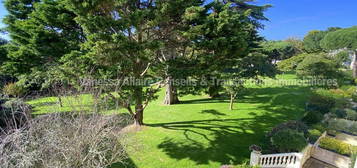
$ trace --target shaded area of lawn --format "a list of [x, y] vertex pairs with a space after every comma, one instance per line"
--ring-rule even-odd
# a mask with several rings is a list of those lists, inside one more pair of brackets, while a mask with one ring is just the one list
[[250, 155], [249, 146], [253, 144], [259, 144], [264, 137], [265, 133], [277, 124], [285, 121], [297, 119], [303, 116], [305, 100], [310, 91], [308, 88], [300, 87], [271, 87], [267, 88], [250, 88], [248, 94], [236, 102], [234, 111], [228, 110], [228, 100], [216, 99], [210, 99], [199, 96], [187, 96], [182, 98], [181, 104], [170, 106], [162, 106], [159, 102], [154, 102], [148, 109], [145, 114], [147, 124], [145, 129], [136, 135], [144, 145], [143, 151], [128, 153], [139, 168], [192, 167], [218, 167], [224, 164], [238, 164], [247, 161]]
[[[184, 167], [207, 168], [213, 168], [225, 164], [238, 164], [247, 161], [250, 155], [249, 146], [253, 144], [259, 144], [268, 130], [278, 124], [287, 121], [301, 118], [304, 112], [305, 100], [310, 93], [310, 89], [306, 87], [289, 87], [275, 86], [265, 87], [251, 87], [245, 95], [239, 97], [234, 106], [234, 110], [229, 110], [229, 100], [223, 98], [217, 99], [211, 99], [206, 96], [199, 96], [189, 95], [180, 98], [181, 103], [176, 105], [166, 106], [162, 104], [164, 92], [161, 90], [159, 99], [150, 103], [144, 113], [144, 121], [146, 125], [143, 130], [136, 133], [135, 138], [141, 146], [138, 150], [127, 149], [129, 157], [126, 164], [119, 163], [112, 165], [112, 168], [119, 168], [123, 167], [134, 168], [180, 168]], [[83, 95], [83, 101], [74, 103], [71, 97], [64, 104], [65, 108], [59, 108], [55, 98], [45, 98], [29, 101], [35, 108], [35, 113], [40, 114], [47, 113], [54, 108], [61, 112], [65, 112], [77, 107], [85, 109], [90, 106], [92, 101], [89, 95]], [[108, 107], [109, 111], [106, 113], [118, 112], [114, 107]], [[124, 112], [123, 109], [119, 111]]]

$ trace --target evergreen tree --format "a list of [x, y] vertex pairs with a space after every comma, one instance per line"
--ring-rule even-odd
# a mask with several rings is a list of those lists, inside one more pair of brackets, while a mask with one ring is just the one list
[[[39, 1], [21, 0], [6, 0], [5, 5], [9, 13], [5, 18], [4, 22], [6, 25], [5, 29], [10, 36], [11, 40], [8, 46], [8, 53], [7, 60], [3, 66], [4, 69], [7, 73], [12, 74], [19, 78], [24, 78], [23, 80], [31, 83], [34, 79], [43, 78], [47, 72], [49, 67], [58, 66], [60, 58], [74, 50], [79, 50], [79, 44], [85, 40], [81, 29], [75, 21], [75, 14], [66, 9], [64, 0], [44, 0], [40, 2]], [[41, 86], [41, 83], [36, 82], [32, 83], [39, 86], [34, 86], [37, 88]], [[35, 77], [34, 74], [40, 75]]]

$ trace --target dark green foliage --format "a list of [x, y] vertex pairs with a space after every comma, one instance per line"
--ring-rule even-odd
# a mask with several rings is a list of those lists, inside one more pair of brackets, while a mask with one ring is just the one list
[[302, 119], [302, 121], [308, 125], [310, 125], [318, 123], [322, 121], [323, 120], [323, 116], [320, 112], [316, 111], [308, 111]]
[[342, 75], [339, 69], [341, 65], [339, 64], [335, 61], [324, 54], [315, 54], [304, 58], [304, 60], [300, 63], [298, 65], [296, 69], [296, 72], [299, 76], [304, 77], [312, 77], [328, 79], [336, 79], [341, 78]]
[[346, 109], [346, 119], [350, 120], [357, 121], [357, 112], [355, 110], [351, 109]]
[[303, 122], [299, 121], [290, 121], [283, 123], [276, 126], [266, 135], [269, 137], [270, 137], [274, 136], [277, 132], [287, 129], [295, 130], [304, 134], [305, 135], [307, 135], [308, 131], [307, 133], [308, 127]]
[[291, 43], [287, 41], [268, 41], [263, 43], [262, 42], [263, 52], [264, 54], [268, 55], [268, 58], [273, 61], [282, 60], [288, 59], [289, 58], [299, 53], [299, 49], [297, 48]]
[[[4, 2], [6, 8], [9, 12], [3, 21], [6, 25], [5, 29], [9, 34], [11, 40], [7, 47], [8, 50], [7, 59], [3, 65], [1, 65], [4, 72], [8, 74], [14, 75], [18, 78], [21, 76], [25, 76], [40, 72], [43, 73], [47, 73], [50, 67], [52, 68], [59, 65], [59, 59], [65, 55], [73, 51], [79, 49], [79, 44], [85, 40], [81, 29], [74, 19], [76, 15], [65, 7], [66, 3], [62, 0], [58, 1], [52, 0], [46, 0], [39, 2], [39, 0], [7, 0]], [[41, 82], [47, 78], [37, 81], [41, 87]]]
[[329, 32], [333, 32], [339, 30], [340, 28], [335, 27], [331, 27], [327, 29], [329, 30], [324, 31], [320, 31], [316, 30], [310, 31], [304, 38], [303, 42], [304, 46], [304, 50], [309, 53], [316, 53], [324, 51], [323, 50], [323, 46], [322, 48], [321, 42], [324, 38]]
[[356, 49], [357, 47], [357, 26], [354, 26], [354, 27], [343, 29], [338, 30], [333, 32], [328, 33], [325, 37], [321, 42], [321, 46], [327, 50], [334, 50], [343, 48], [352, 49]]
[[309, 53], [313, 53], [320, 52], [322, 51], [322, 47], [320, 45], [320, 41], [324, 38], [327, 33], [328, 32], [322, 31], [310, 31], [304, 38], [303, 43], [304, 41], [304, 50]]
[[272, 145], [276, 148], [278, 152], [284, 153], [289, 152], [299, 152], [303, 149], [304, 149], [307, 144], [307, 140], [305, 139], [304, 134], [295, 130], [290, 129], [286, 129], [278, 132], [274, 135], [271, 137], [271, 141]]
[[342, 155], [347, 155], [349, 156], [356, 151], [356, 148], [351, 145], [348, 144], [334, 138], [326, 137], [325, 137], [321, 139], [320, 142], [319, 146], [322, 148], [330, 150], [338, 153]]
[[316, 94], [313, 94], [309, 99], [306, 106], [306, 110], [309, 111], [317, 111], [321, 113], [321, 114], [325, 114], [329, 112], [331, 108], [333, 108], [335, 104], [335, 99], [331, 97], [327, 96], [320, 95]]
[[0, 65], [1, 65], [6, 61], [7, 55], [7, 53], [6, 44], [9, 42], [4, 39], [0, 38]]
[[340, 118], [345, 118], [347, 115], [347, 113], [345, 109], [337, 108], [335, 108], [331, 110], [331, 112], [334, 116], [335, 114], [335, 117]]

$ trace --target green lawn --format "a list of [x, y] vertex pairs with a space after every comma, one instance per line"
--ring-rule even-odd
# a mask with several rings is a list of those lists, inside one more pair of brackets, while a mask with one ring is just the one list
[[[252, 144], [258, 144], [268, 130], [277, 124], [289, 120], [299, 119], [304, 114], [304, 106], [306, 99], [310, 92], [309, 88], [296, 86], [288, 87], [277, 86], [261, 87], [250, 87], [246, 96], [239, 98], [234, 106], [235, 110], [229, 111], [229, 101], [220, 99], [210, 99], [206, 96], [194, 96], [192, 95], [181, 97], [181, 104], [168, 106], [162, 105], [163, 97], [164, 92], [160, 92], [160, 96], [158, 100], [151, 102], [145, 111], [144, 116], [145, 127], [134, 135], [137, 140], [141, 145], [137, 151], [128, 149], [130, 167], [145, 168], [217, 168], [223, 164], [238, 164], [247, 161], [249, 158], [250, 152], [248, 148]], [[28, 102], [35, 107], [35, 113], [39, 114], [51, 111], [51, 108], [56, 108], [60, 111], [70, 111], [70, 107], [66, 104], [72, 101], [65, 102], [65, 108], [60, 108], [55, 104], [56, 98], [43, 98]], [[87, 104], [91, 101], [89, 95], [84, 95], [83, 101]], [[278, 78], [291, 79], [295, 77], [290, 75], [285, 75]], [[72, 107], [77, 105], [73, 102]], [[116, 167], [122, 167], [118, 165]]]

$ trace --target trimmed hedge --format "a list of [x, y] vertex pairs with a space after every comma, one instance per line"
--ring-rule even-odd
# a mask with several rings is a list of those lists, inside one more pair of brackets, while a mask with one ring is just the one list
[[333, 151], [342, 155], [347, 155], [349, 156], [354, 153], [355, 150], [356, 152], [356, 148], [351, 145], [348, 144], [336, 139], [328, 137], [325, 137], [320, 139], [320, 144], [318, 145], [322, 148]]

